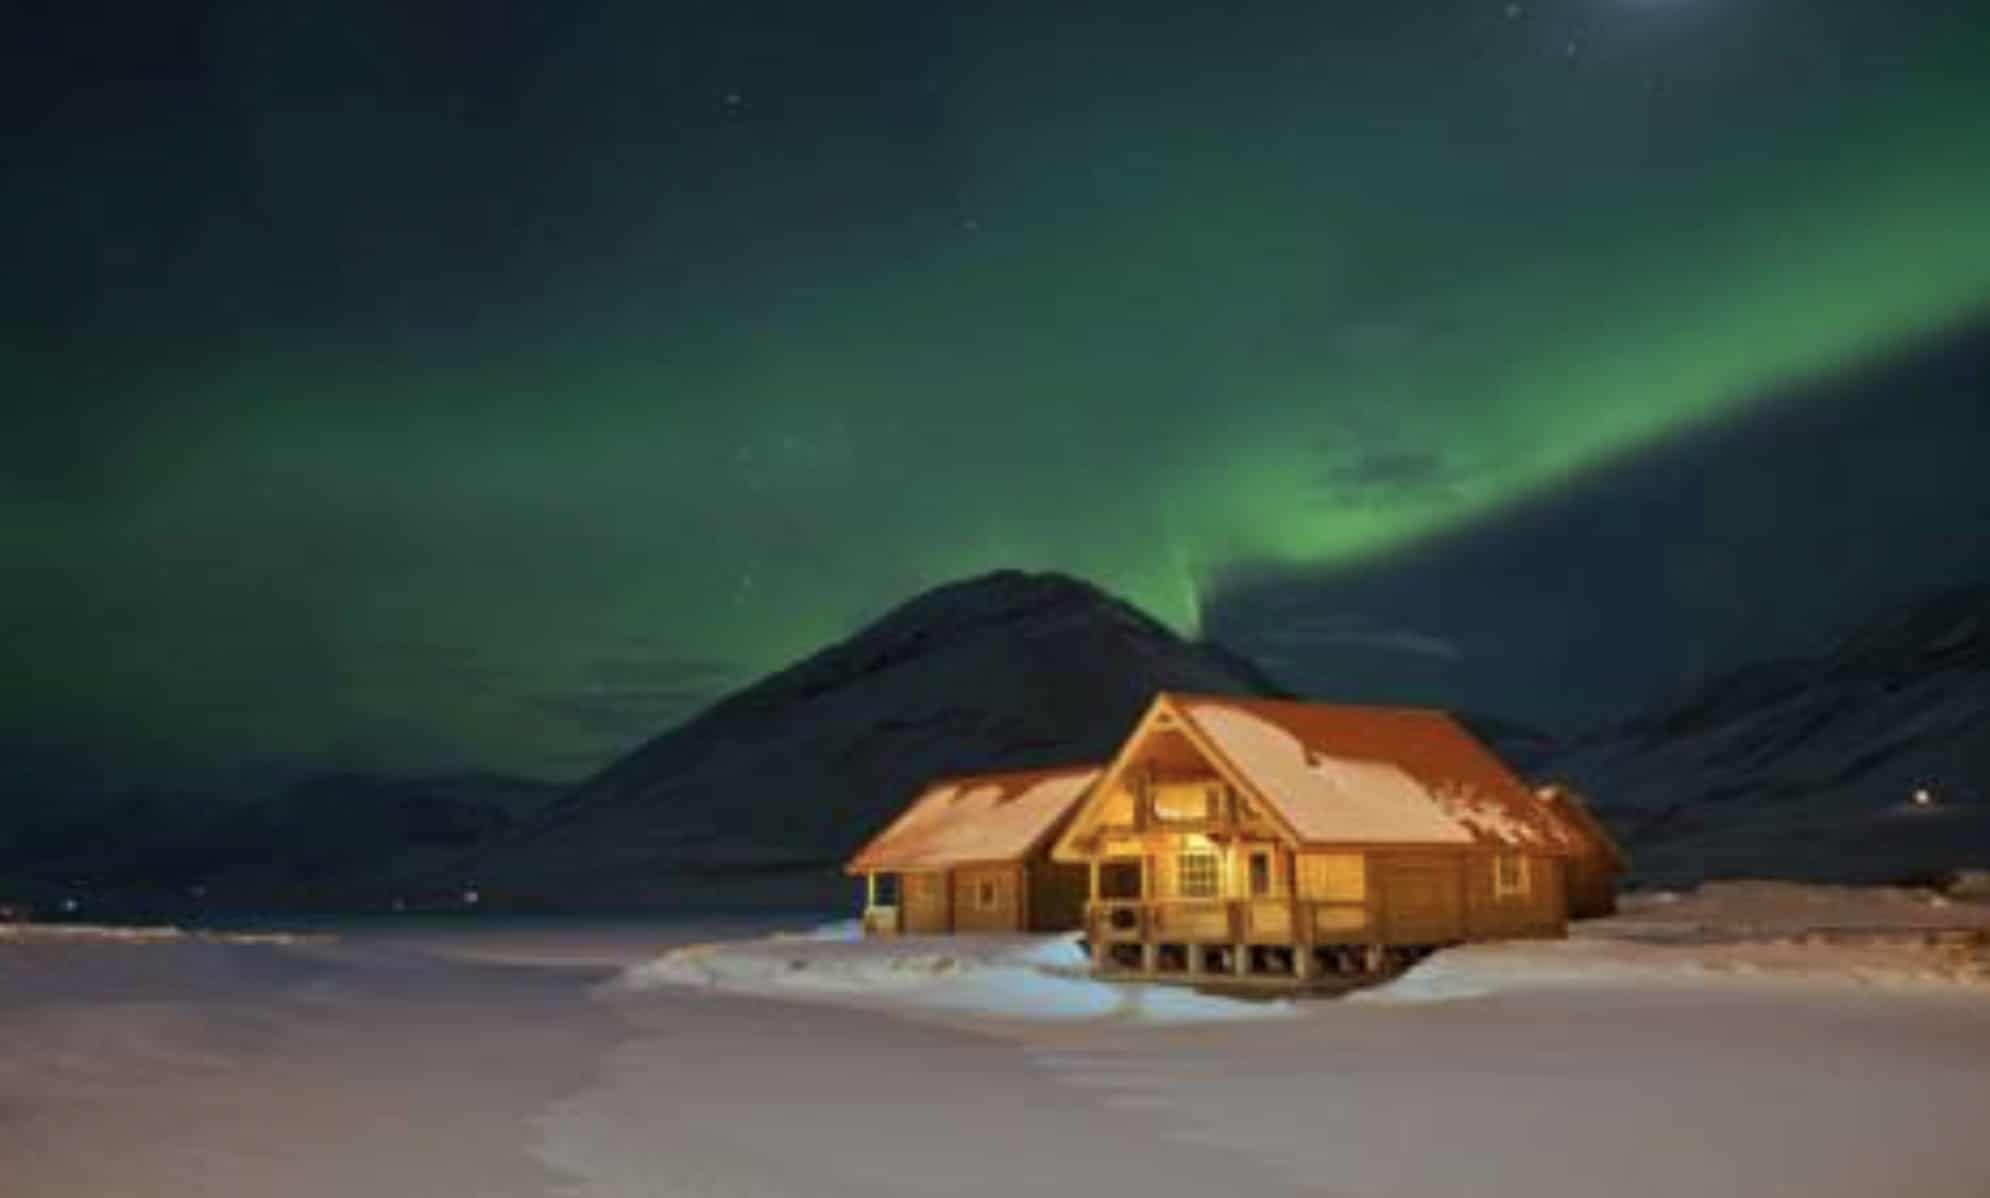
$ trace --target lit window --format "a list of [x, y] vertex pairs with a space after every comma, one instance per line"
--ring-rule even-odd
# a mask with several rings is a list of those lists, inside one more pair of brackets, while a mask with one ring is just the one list
[[1166, 822], [1202, 822], [1212, 820], [1216, 816], [1221, 788], [1198, 785], [1169, 784], [1156, 787], [1152, 802], [1155, 819]]
[[997, 881], [993, 879], [983, 879], [977, 883], [975, 900], [977, 909], [985, 911], [994, 909], [998, 906], [999, 890]]
[[1219, 893], [1219, 866], [1216, 854], [1203, 852], [1178, 854], [1179, 892], [1185, 897], [1216, 897]]
[[1339, 853], [1335, 854], [1305, 853], [1298, 856], [1297, 879], [1301, 897], [1342, 903], [1360, 903], [1366, 900], [1366, 873], [1364, 856], [1358, 853]]
[[1494, 860], [1494, 890], [1496, 898], [1523, 897], [1529, 893], [1529, 876], [1526, 857], [1516, 854], [1500, 854]]

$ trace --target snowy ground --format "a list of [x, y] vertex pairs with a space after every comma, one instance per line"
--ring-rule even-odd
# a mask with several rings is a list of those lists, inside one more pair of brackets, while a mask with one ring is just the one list
[[1638, 901], [1566, 942], [1483, 946], [1441, 954], [1405, 978], [1352, 999], [1255, 1003], [1090, 981], [1061, 937], [858, 942], [843, 928], [772, 937], [735, 926], [461, 930], [248, 944], [195, 937], [0, 940], [0, 1192], [15, 1195], [807, 1195], [981, 1195], [1077, 1186], [1091, 1194], [1501, 1195], [1990, 1195], [1990, 1151], [1980, 1132], [1990, 1101], [1990, 987], [1968, 933], [1990, 927], [1990, 907], [1901, 893], [1746, 885]]
[[[1524, 992], [1703, 986], [1744, 982], [1795, 990], [1874, 988], [1990, 999], [1990, 903], [1951, 900], [1931, 892], [1889, 888], [1826, 887], [1766, 882], [1713, 884], [1689, 894], [1664, 893], [1627, 898], [1618, 917], [1577, 924], [1568, 940], [1497, 943], [1448, 950], [1391, 984], [1352, 994], [1345, 1002], [1399, 1004]], [[1103, 1020], [1169, 1023], [1290, 1018], [1313, 1013], [1320, 999], [1241, 1001], [1176, 987], [1111, 984], [1089, 978], [1075, 936], [935, 936], [863, 941], [854, 922], [793, 934], [684, 946], [622, 975], [613, 989], [690, 988], [869, 1007], [918, 1017], [981, 1016], [987, 1021], [1035, 1023]]]
[[854, 922], [826, 926], [808, 934], [686, 946], [628, 971], [609, 989], [634, 992], [681, 987], [857, 1006], [909, 1015], [964, 1017], [970, 1027], [981, 1021], [1026, 1023], [1113, 1020], [1168, 1023], [1212, 1019], [1259, 1019], [1292, 1015], [1296, 1005], [1289, 1001], [1244, 1001], [1210, 996], [1180, 987], [1107, 984], [1091, 979], [1075, 936], [933, 936], [864, 941]]

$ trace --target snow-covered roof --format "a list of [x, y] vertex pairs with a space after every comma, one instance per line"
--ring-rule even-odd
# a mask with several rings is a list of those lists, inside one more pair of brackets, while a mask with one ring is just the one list
[[1430, 709], [1382, 708], [1207, 696], [1163, 696], [1307, 843], [1487, 844], [1568, 853], [1582, 848], [1579, 838], [1489, 751], [1445, 712]]
[[1027, 855], [1054, 832], [1100, 774], [1100, 766], [1077, 767], [987, 774], [933, 780], [898, 819], [860, 850], [845, 868], [850, 872], [883, 869], [939, 868], [966, 863], [1017, 860]]

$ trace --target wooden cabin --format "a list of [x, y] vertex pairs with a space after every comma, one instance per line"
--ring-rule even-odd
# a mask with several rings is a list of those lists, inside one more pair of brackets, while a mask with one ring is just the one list
[[1536, 788], [1536, 796], [1564, 826], [1566, 835], [1579, 847], [1564, 862], [1568, 915], [1571, 920], [1594, 918], [1616, 913], [1616, 896], [1629, 861], [1594, 813], [1583, 796], [1564, 784], [1552, 783]]
[[865, 879], [864, 931], [868, 934], [1060, 931], [1078, 928], [1084, 912], [1086, 873], [1084, 866], [1050, 862], [1048, 849], [1101, 771], [1092, 765], [942, 778], [930, 782], [908, 809], [859, 851], [845, 872]]
[[1089, 791], [1051, 850], [1051, 860], [1087, 869], [1086, 937], [1096, 973], [1168, 980], [1292, 983], [1385, 971], [1442, 946], [1473, 940], [1564, 936], [1568, 917], [1565, 862], [1579, 848], [1567, 826], [1484, 745], [1444, 712], [1163, 693], [1157, 697]]

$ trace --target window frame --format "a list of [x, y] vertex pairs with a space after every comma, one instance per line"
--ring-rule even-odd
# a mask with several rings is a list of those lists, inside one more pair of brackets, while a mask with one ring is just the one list
[[[1216, 852], [1204, 849], [1186, 849], [1176, 852], [1176, 893], [1183, 898], [1210, 899], [1222, 897], [1222, 879], [1221, 856]], [[1199, 886], [1206, 876], [1208, 887], [1206, 892]], [[1191, 889], [1190, 878], [1196, 878], [1197, 886]], [[1191, 861], [1195, 867], [1191, 870]]]
[[998, 910], [1000, 906], [1000, 885], [1001, 879], [993, 877], [982, 877], [975, 880], [974, 899], [974, 906], [977, 911], [985, 912]]
[[1146, 864], [1141, 858], [1112, 858], [1101, 861], [1099, 867], [1099, 898], [1104, 901], [1136, 901], [1142, 898], [1145, 891]]
[[1249, 898], [1272, 898], [1276, 893], [1275, 879], [1273, 875], [1273, 855], [1269, 849], [1250, 849], [1247, 854], [1246, 890]]
[[1518, 900], [1528, 898], [1532, 893], [1530, 864], [1526, 854], [1507, 852], [1495, 854], [1493, 864], [1493, 890], [1495, 898], [1503, 900]]
[[[897, 871], [873, 871], [870, 875], [870, 887], [867, 897], [870, 908], [881, 910], [895, 909], [901, 905], [903, 891], [902, 882]], [[883, 896], [889, 891], [889, 901]]]

